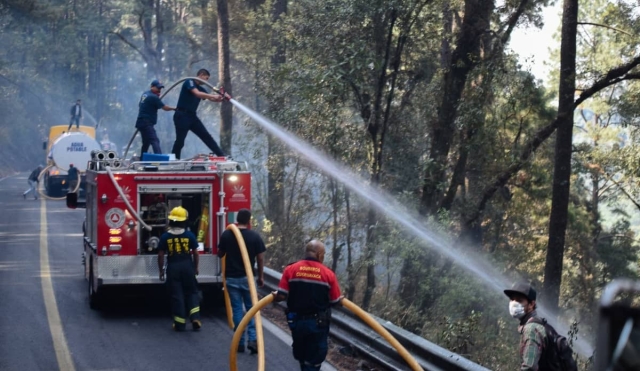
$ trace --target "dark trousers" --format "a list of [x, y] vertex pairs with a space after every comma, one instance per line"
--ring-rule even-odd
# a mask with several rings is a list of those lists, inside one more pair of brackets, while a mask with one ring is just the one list
[[75, 122], [77, 130], [78, 128], [79, 130], [79, 126], [80, 116], [71, 116], [71, 117], [67, 131], [70, 131], [71, 128], [74, 122]]
[[155, 154], [161, 154], [162, 152], [158, 138], [153, 124], [149, 120], [143, 119], [138, 119], [136, 122], [136, 127], [140, 133], [142, 138], [142, 145], [140, 155], [147, 152], [150, 146], [151, 146]]
[[309, 319], [300, 319], [296, 320], [292, 333], [293, 344], [292, 345], [294, 358], [299, 361], [301, 371], [319, 371], [322, 363], [325, 359], [327, 354], [328, 346], [327, 340], [329, 332], [329, 326], [318, 327], [316, 318]]
[[173, 117], [176, 133], [176, 139], [173, 146], [172, 151], [175, 155], [177, 159], [181, 159], [181, 151], [184, 146], [184, 141], [189, 131], [191, 131], [202, 140], [207, 147], [217, 156], [225, 156], [224, 152], [220, 148], [217, 143], [209, 133], [195, 113], [180, 111], [176, 111]]
[[195, 271], [192, 260], [190, 259], [178, 262], [170, 262], [167, 267], [167, 282], [171, 291], [172, 312], [175, 328], [181, 330], [185, 329], [187, 317], [192, 321], [200, 319], [199, 297], [197, 290], [197, 284], [195, 276]]

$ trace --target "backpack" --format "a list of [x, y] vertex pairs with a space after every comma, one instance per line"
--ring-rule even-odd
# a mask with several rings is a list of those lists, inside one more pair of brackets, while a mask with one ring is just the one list
[[547, 323], [546, 319], [534, 317], [529, 322], [540, 324], [544, 326], [546, 335], [545, 340], [545, 346], [544, 346], [540, 361], [540, 370], [563, 371], [578, 371], [577, 364], [573, 356], [573, 351], [565, 337], [557, 333], [557, 332], [552, 326]]

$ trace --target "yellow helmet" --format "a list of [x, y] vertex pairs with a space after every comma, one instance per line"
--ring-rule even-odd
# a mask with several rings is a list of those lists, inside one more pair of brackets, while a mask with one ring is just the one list
[[168, 219], [172, 221], [183, 221], [187, 220], [188, 216], [188, 214], [187, 210], [180, 206], [173, 208], [170, 213]]

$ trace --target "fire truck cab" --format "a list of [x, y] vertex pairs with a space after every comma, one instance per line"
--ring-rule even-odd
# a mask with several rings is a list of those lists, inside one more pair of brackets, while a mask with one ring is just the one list
[[[86, 178], [86, 218], [83, 226], [84, 238], [83, 263], [88, 284], [89, 300], [91, 308], [99, 307], [104, 289], [108, 287], [116, 288], [125, 285], [160, 285], [157, 257], [157, 249], [160, 236], [165, 232], [169, 213], [173, 207], [182, 206], [188, 211], [188, 227], [198, 238], [199, 267], [198, 284], [202, 290], [209, 286], [221, 286], [222, 281], [220, 260], [217, 256], [217, 241], [229, 222], [234, 224], [236, 213], [243, 208], [250, 208], [251, 192], [251, 176], [246, 164], [208, 155], [200, 155], [188, 160], [179, 161], [151, 160], [128, 162], [120, 159], [108, 159], [99, 151], [95, 151], [87, 167]], [[78, 206], [71, 196], [67, 200], [69, 208]]]

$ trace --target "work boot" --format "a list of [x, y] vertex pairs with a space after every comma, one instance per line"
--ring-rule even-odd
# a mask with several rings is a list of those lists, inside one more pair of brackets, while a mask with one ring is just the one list
[[258, 352], [257, 343], [256, 341], [249, 341], [247, 345], [248, 350], [249, 348], [250, 354], [255, 354]]
[[177, 332], [183, 332], [185, 329], [182, 327], [178, 327], [174, 322], [172, 325], [172, 329]]
[[199, 331], [202, 326], [202, 325], [200, 320], [193, 320], [192, 323], [193, 331]]
[[245, 349], [245, 346], [243, 344], [239, 344], [237, 348], [237, 353], [244, 353]]

